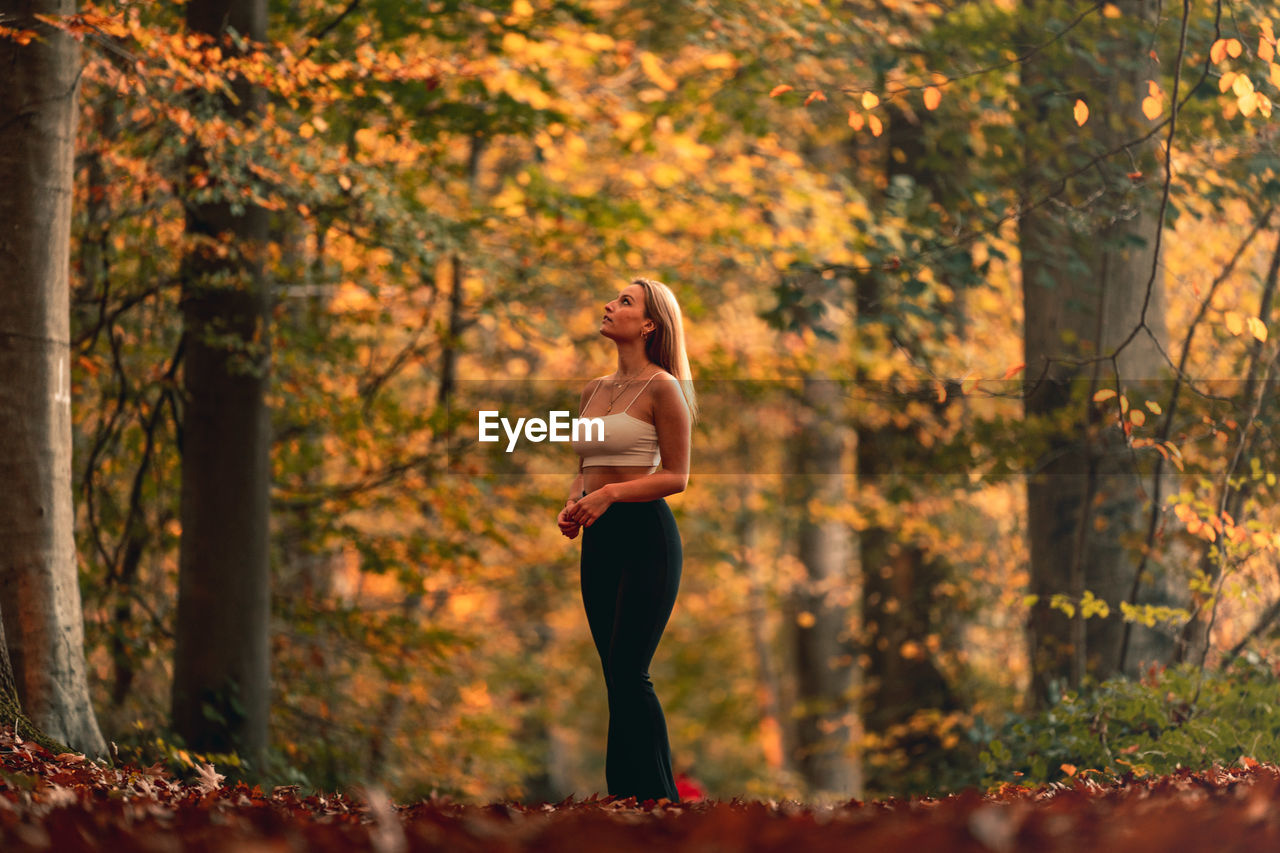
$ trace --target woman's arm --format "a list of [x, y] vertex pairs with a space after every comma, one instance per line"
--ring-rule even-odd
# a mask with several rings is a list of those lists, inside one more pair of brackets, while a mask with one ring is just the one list
[[661, 461], [660, 470], [636, 479], [618, 483], [609, 483], [576, 502], [567, 516], [588, 527], [614, 502], [638, 502], [654, 500], [681, 492], [687, 487], [690, 449], [690, 414], [674, 377], [665, 377], [654, 384], [653, 404]]
[[[562, 533], [570, 539], [576, 537], [580, 525], [566, 516], [569, 510], [582, 495], [584, 490], [584, 479], [582, 461], [580, 456], [576, 475], [571, 484], [570, 493], [565, 506], [558, 515], [557, 523]], [[601, 380], [597, 379], [586, 384], [580, 396], [579, 415], [586, 406], [589, 399], [588, 391], [593, 389]]]

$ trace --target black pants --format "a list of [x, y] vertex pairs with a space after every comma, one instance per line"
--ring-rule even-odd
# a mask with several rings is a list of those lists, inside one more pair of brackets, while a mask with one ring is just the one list
[[678, 803], [665, 718], [647, 670], [674, 606], [682, 571], [682, 546], [675, 520], [665, 500], [652, 501], [614, 503], [590, 528], [584, 528], [581, 559], [581, 588], [589, 626], [602, 663], [608, 694], [609, 717], [606, 774], [609, 795], [642, 799], [666, 798]]

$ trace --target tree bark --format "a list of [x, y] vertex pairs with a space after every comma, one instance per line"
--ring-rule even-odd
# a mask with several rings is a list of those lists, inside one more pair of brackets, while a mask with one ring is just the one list
[[[862, 582], [862, 619], [865, 654], [863, 719], [866, 730], [906, 760], [881, 763], [867, 770], [867, 784], [872, 792], [906, 793], [944, 757], [939, 735], [906, 725], [917, 713], [927, 710], [958, 711], [959, 701], [936, 659], [938, 649], [958, 646], [955, 629], [942, 618], [946, 610], [936, 593], [952, 572], [943, 559], [931, 556], [900, 529], [873, 523], [858, 533]], [[915, 431], [929, 429], [927, 423], [914, 427], [857, 424], [857, 474], [862, 488], [876, 489], [895, 506], [906, 508], [928, 481], [922, 478], [907, 484], [894, 470], [922, 453]], [[884, 165], [888, 187], [907, 177], [913, 190], [945, 205], [951, 199], [944, 178], [931, 170], [925, 123], [937, 114], [929, 112], [912, 118], [894, 105], [888, 105]], [[855, 276], [858, 325], [885, 321], [885, 291], [891, 290], [880, 273], [872, 271]], [[893, 411], [910, 411], [909, 400], [888, 382], [870, 380], [861, 370], [857, 381]], [[955, 299], [950, 320], [961, 327], [960, 299]]]
[[34, 721], [49, 734], [84, 752], [102, 755], [107, 751], [90, 702], [84, 653], [84, 632], [73, 532], [69, 335], [69, 247], [79, 55], [75, 40], [33, 16], [74, 14], [73, 0], [5, 0], [0, 3], [0, 18], [10, 28], [36, 30], [40, 36], [26, 45], [0, 38], [0, 176], [5, 176], [0, 196], [0, 377], [0, 484], [0, 608], [7, 617], [4, 628], [18, 696]]
[[[1146, 327], [1162, 344], [1165, 338], [1162, 278], [1154, 274], [1161, 169], [1152, 143], [1107, 157], [1065, 181], [1062, 176], [1147, 131], [1139, 104], [1154, 74], [1143, 38], [1157, 9], [1151, 0], [1119, 0], [1120, 19], [1099, 18], [1103, 33], [1084, 28], [1071, 38], [1094, 39], [1107, 53], [1086, 63], [1066, 58], [1059, 46], [1038, 52], [1024, 63], [1020, 125], [1024, 136], [1023, 203], [1034, 203], [1050, 192], [1057, 197], [1022, 214], [1019, 231], [1024, 308], [1025, 412], [1056, 423], [1048, 428], [1047, 449], [1038, 459], [1028, 480], [1031, 593], [1039, 597], [1028, 621], [1034, 703], [1049, 701], [1065, 686], [1078, 686], [1087, 674], [1103, 678], [1117, 673], [1124, 633], [1119, 604], [1128, 597], [1139, 559], [1124, 537], [1143, 528], [1144, 485], [1115, 421], [1114, 401], [1106, 410], [1087, 401], [1095, 390], [1116, 382], [1109, 356], [1145, 318]], [[1162, 359], [1149, 334], [1140, 331], [1120, 353], [1115, 365], [1128, 393], [1165, 375]], [[1135, 625], [1126, 667], [1134, 675], [1146, 661], [1166, 655], [1172, 638]], [[1111, 616], [1085, 619], [1078, 608], [1072, 618], [1049, 606], [1054, 594], [1063, 594], [1076, 604], [1087, 589], [1109, 604]], [[1168, 577], [1154, 574], [1139, 601], [1174, 603]], [[1077, 129], [1071, 108], [1078, 97], [1091, 109], [1087, 124]], [[1050, 2], [1033, 2], [1037, 20], [1053, 12]]]
[[[754, 487], [748, 485], [742, 495], [742, 502], [735, 525], [739, 547], [735, 553], [738, 570], [748, 578], [748, 609], [752, 651], [756, 662], [757, 684], [756, 693], [760, 717], [759, 738], [767, 765], [774, 771], [784, 775], [795, 771], [791, 758], [795, 749], [790, 729], [785, 725], [781, 679], [774, 663], [769, 621], [770, 608], [767, 595], [767, 581], [758, 546], [759, 528], [762, 523], [758, 513], [751, 507], [751, 499], [757, 493]], [[740, 441], [740, 450], [744, 463], [750, 459], [748, 436], [744, 431]]]
[[802, 390], [801, 433], [797, 442], [798, 504], [801, 517], [798, 535], [798, 552], [807, 576], [793, 595], [795, 614], [794, 651], [797, 675], [796, 767], [814, 795], [860, 796], [862, 789], [861, 767], [856, 751], [855, 654], [849, 606], [841, 597], [855, 583], [851, 575], [852, 535], [845, 521], [814, 517], [811, 507], [836, 507], [846, 502], [847, 430], [844, 425], [842, 390], [834, 380], [806, 376]]
[[[186, 231], [191, 243], [184, 258], [182, 308], [186, 340], [180, 512], [182, 525], [172, 704], [173, 726], [192, 748], [203, 751], [237, 751], [257, 769], [266, 751], [269, 701], [269, 534], [270, 432], [265, 396], [269, 369], [269, 291], [261, 265], [267, 237], [267, 212], [250, 204], [240, 212], [221, 202], [187, 205]], [[255, 42], [266, 38], [266, 9], [264, 0], [192, 0], [186, 5], [189, 30], [221, 37], [229, 27]], [[251, 121], [261, 97], [246, 86], [236, 88], [239, 103], [223, 102], [223, 111], [232, 121]], [[197, 150], [191, 159], [198, 168], [204, 153]], [[226, 39], [224, 53], [235, 49]]]

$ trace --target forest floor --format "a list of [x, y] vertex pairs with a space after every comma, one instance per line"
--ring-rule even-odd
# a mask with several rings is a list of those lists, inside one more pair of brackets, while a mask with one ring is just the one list
[[570, 850], [647, 851], [821, 851], [825, 850], [986, 851], [1215, 851], [1280, 849], [1280, 766], [1261, 764], [1104, 783], [1092, 778], [1034, 789], [1009, 785], [995, 792], [818, 807], [792, 801], [702, 800], [677, 804], [594, 797], [551, 804], [459, 804], [444, 798], [398, 806], [377, 792], [354, 795], [305, 795], [293, 786], [266, 792], [240, 784], [228, 786], [212, 768], [203, 768], [190, 780], [178, 780], [159, 767], [107, 767], [73, 753], [52, 754], [35, 744], [15, 739], [11, 730], [0, 730], [0, 850], [6, 851], [291, 851], [531, 851]]

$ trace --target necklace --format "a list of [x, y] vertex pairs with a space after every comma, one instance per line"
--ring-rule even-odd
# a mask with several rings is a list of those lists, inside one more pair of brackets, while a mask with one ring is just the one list
[[619, 382], [615, 381], [615, 390], [610, 399], [606, 410], [606, 414], [611, 413], [613, 406], [631, 383], [640, 376], [638, 375]]

